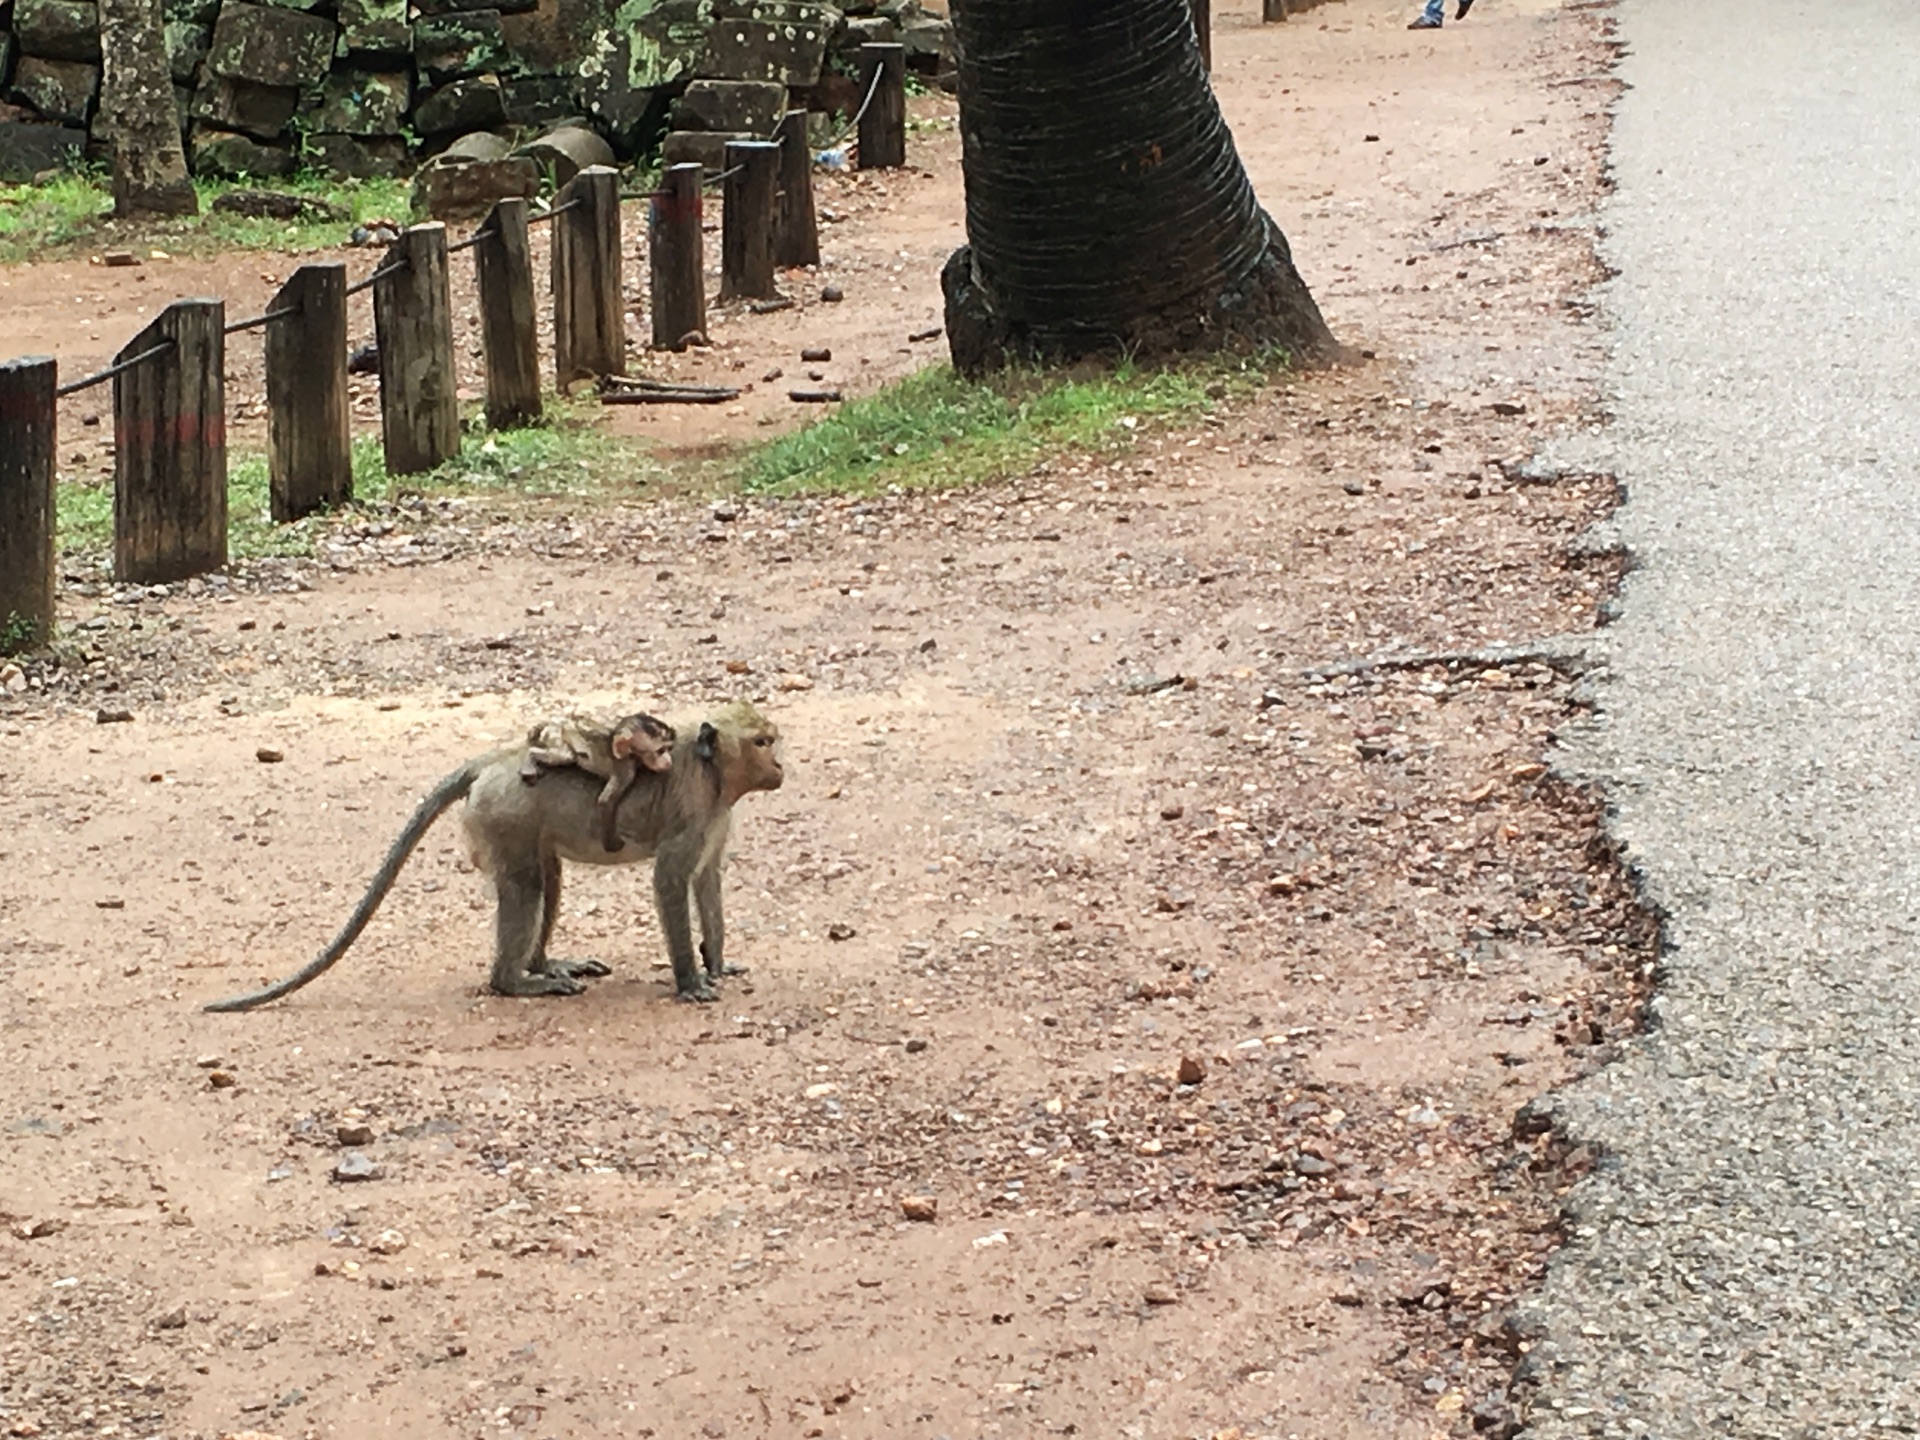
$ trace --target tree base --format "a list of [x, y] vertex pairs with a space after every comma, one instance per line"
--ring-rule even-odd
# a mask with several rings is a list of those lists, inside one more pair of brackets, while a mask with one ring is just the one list
[[1125, 354], [1148, 360], [1183, 354], [1279, 349], [1301, 364], [1328, 364], [1344, 354], [1293, 264], [1283, 233], [1263, 214], [1268, 236], [1267, 250], [1244, 281], [1225, 292], [1158, 313], [1132, 317], [1117, 325], [1032, 326], [999, 314], [975, 269], [972, 248], [964, 245], [950, 256], [941, 274], [951, 361], [960, 373], [973, 378], [1014, 362], [1063, 363], [1098, 354]]

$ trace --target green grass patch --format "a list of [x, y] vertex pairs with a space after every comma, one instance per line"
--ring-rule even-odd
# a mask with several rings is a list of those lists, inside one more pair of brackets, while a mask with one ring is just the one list
[[[595, 408], [549, 396], [546, 424], [517, 430], [468, 434], [460, 455], [429, 472], [397, 478], [387, 473], [378, 437], [357, 436], [352, 447], [354, 502], [346, 512], [316, 514], [288, 524], [276, 524], [270, 516], [269, 467], [264, 454], [231, 454], [228, 468], [229, 552], [234, 559], [311, 555], [327, 532], [347, 516], [392, 505], [410, 497], [485, 496], [541, 502], [585, 498], [618, 498], [631, 493], [637, 482], [657, 477], [661, 472], [634, 443], [604, 434], [590, 420]], [[113, 484], [66, 482], [57, 487], [57, 530], [63, 550], [98, 553], [112, 549]]]
[[771, 441], [748, 456], [738, 475], [742, 489], [760, 494], [867, 493], [894, 486], [909, 488], [951, 487], [1002, 479], [1023, 473], [1048, 454], [1066, 451], [1110, 453], [1131, 449], [1142, 430], [1197, 417], [1232, 395], [1250, 393], [1285, 363], [1273, 356], [1155, 369], [1126, 363], [1102, 371], [1012, 371], [975, 384], [943, 365], [920, 371], [871, 396], [849, 402], [809, 428]]
[[[225, 181], [196, 181], [203, 211], [198, 217], [125, 223], [113, 220], [110, 181], [96, 169], [65, 172], [43, 184], [0, 186], [0, 263], [55, 257], [84, 248], [118, 246], [166, 249], [169, 253], [190, 254], [221, 248], [313, 250], [346, 244], [354, 224], [377, 216], [408, 221], [410, 186], [400, 180], [346, 180], [310, 175], [241, 184]], [[211, 211], [212, 200], [229, 190], [267, 188], [312, 196], [344, 208], [351, 218], [345, 221], [302, 219], [293, 222], [253, 218]]]

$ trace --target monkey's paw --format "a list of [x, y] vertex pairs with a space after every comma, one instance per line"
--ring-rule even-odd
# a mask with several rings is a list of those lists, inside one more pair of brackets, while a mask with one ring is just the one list
[[569, 996], [583, 994], [586, 988], [580, 981], [562, 975], [542, 974], [530, 974], [509, 979], [505, 984], [496, 982], [491, 986], [497, 993], [514, 997]]
[[720, 999], [720, 992], [711, 985], [703, 983], [694, 988], [677, 990], [676, 999], [683, 1003], [713, 1003]]
[[533, 967], [536, 973], [570, 979], [604, 978], [612, 973], [609, 966], [595, 959], [567, 960], [548, 957]]

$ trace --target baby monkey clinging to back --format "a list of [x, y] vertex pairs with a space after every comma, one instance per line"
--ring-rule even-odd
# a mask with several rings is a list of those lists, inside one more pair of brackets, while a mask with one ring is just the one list
[[520, 776], [528, 784], [536, 783], [546, 769], [572, 767], [606, 779], [597, 801], [598, 835], [609, 854], [620, 849], [614, 820], [620, 803], [635, 783], [641, 770], [663, 775], [672, 768], [671, 751], [677, 737], [674, 727], [651, 715], [637, 712], [610, 725], [606, 721], [577, 713], [555, 717], [534, 726], [527, 735], [528, 751]]

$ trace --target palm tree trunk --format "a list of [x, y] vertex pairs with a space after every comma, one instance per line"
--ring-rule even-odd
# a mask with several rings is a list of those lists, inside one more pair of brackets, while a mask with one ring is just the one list
[[103, 68], [100, 110], [108, 122], [112, 142], [114, 214], [121, 218], [142, 215], [190, 215], [198, 212], [198, 197], [188, 174], [163, 31], [161, 0], [99, 0]]
[[956, 368], [973, 375], [1012, 358], [1059, 359], [1121, 349], [1146, 356], [1238, 347], [1276, 346], [1307, 362], [1330, 359], [1339, 349], [1294, 265], [1284, 236], [1255, 198], [1202, 66], [1187, 0], [953, 0], [969, 244], [950, 257], [943, 273], [950, 347]]

